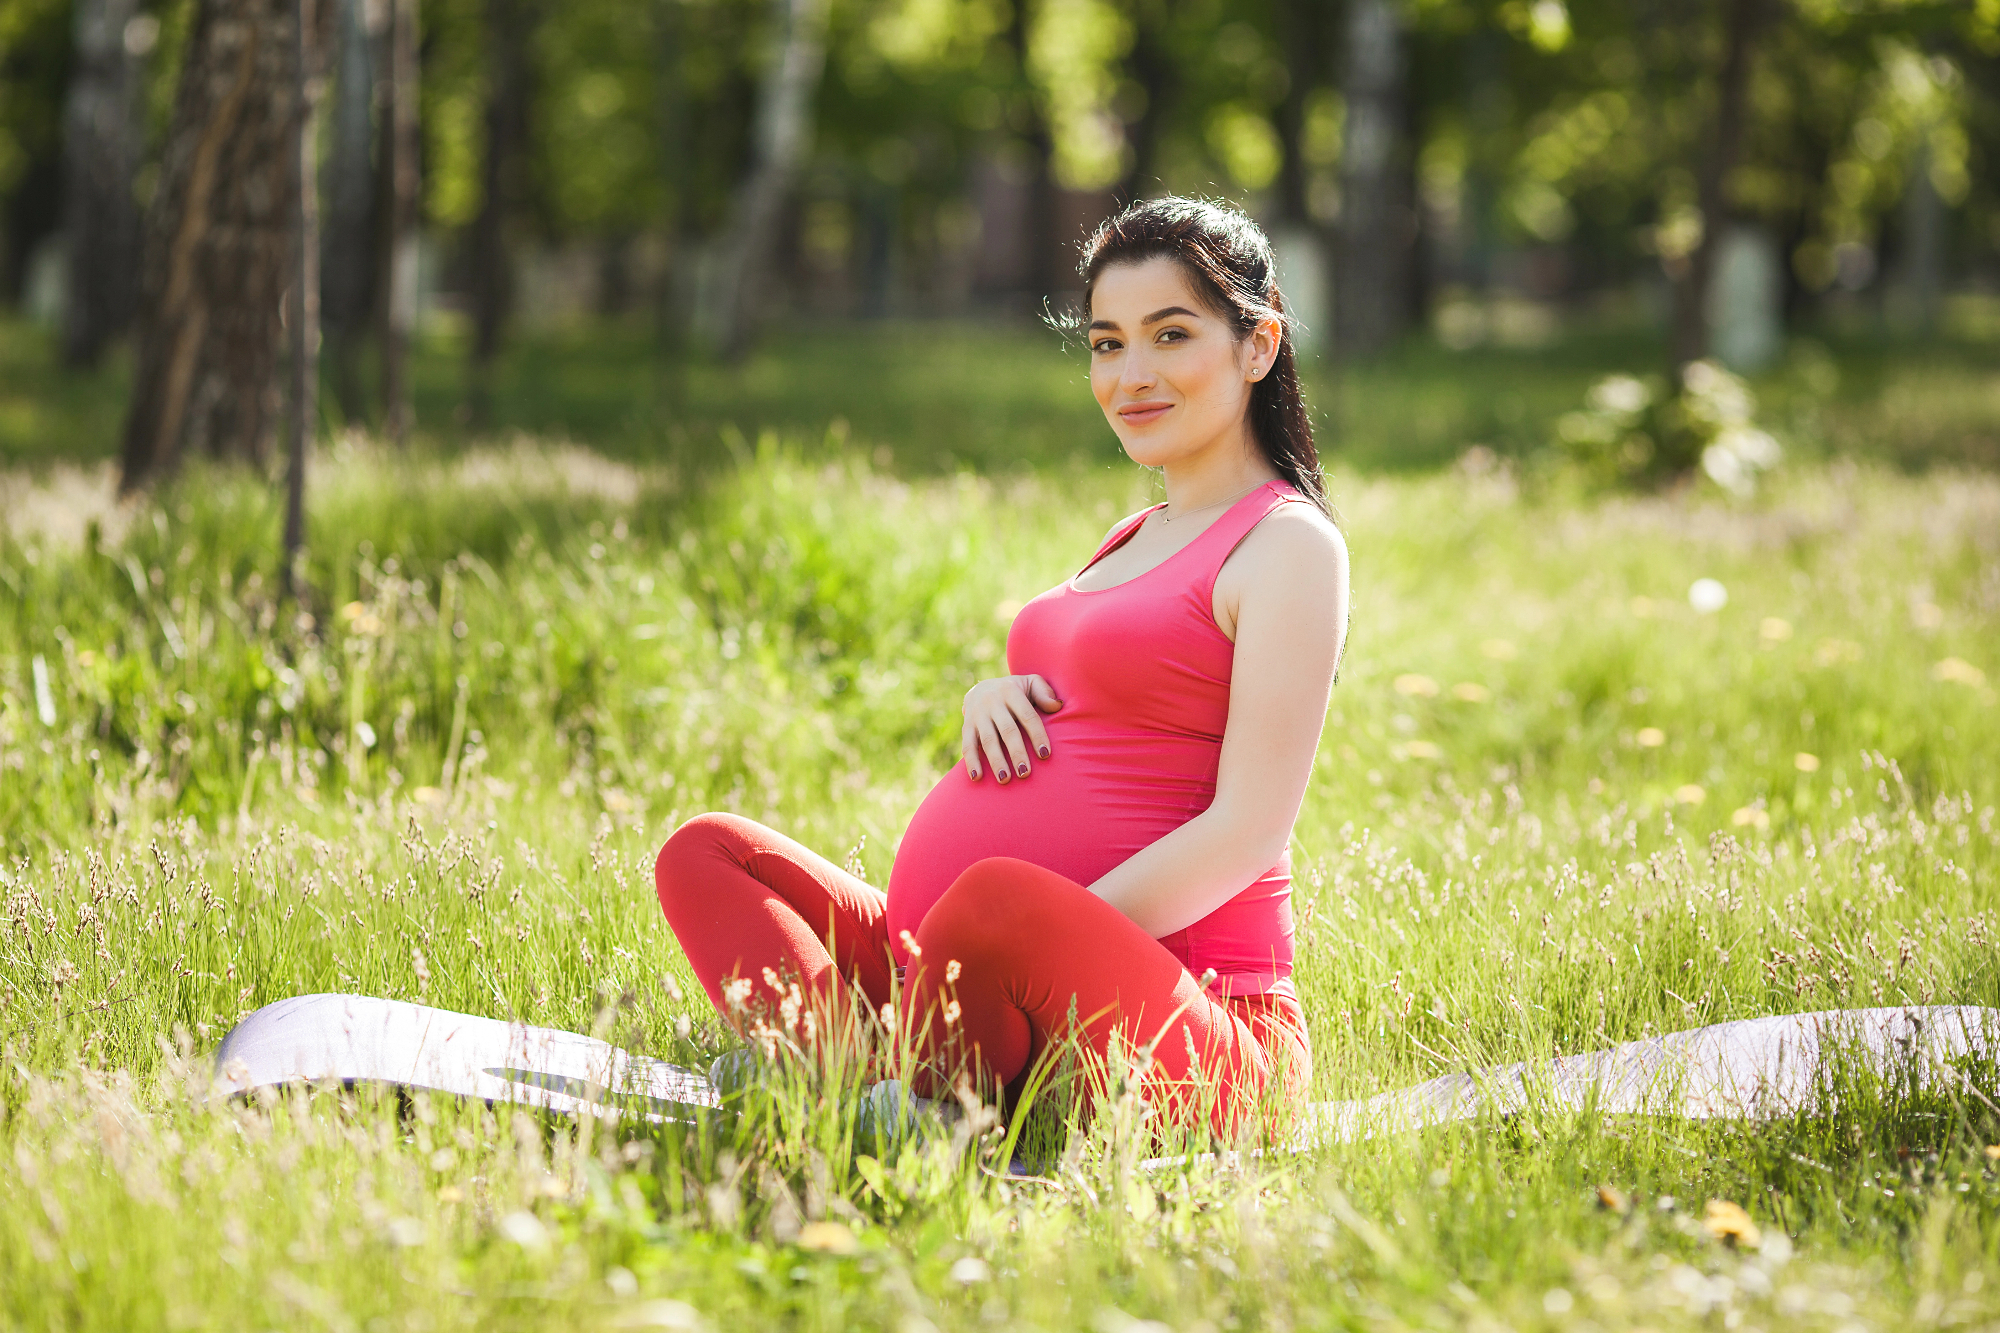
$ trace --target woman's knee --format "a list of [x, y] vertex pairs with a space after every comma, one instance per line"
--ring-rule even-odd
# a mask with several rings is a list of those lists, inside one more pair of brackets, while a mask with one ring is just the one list
[[1048, 939], [1047, 931], [1062, 929], [1067, 915], [1064, 908], [1078, 894], [1088, 895], [1088, 891], [1056, 873], [1015, 858], [996, 857], [979, 860], [962, 872], [927, 914], [918, 937], [948, 949], [954, 958], [975, 952], [1010, 951], [1019, 944]]
[[684, 893], [712, 891], [714, 877], [710, 871], [717, 857], [738, 860], [748, 845], [744, 825], [751, 823], [739, 816], [720, 812], [708, 812], [685, 821], [666, 840], [656, 858], [655, 883], [663, 907], [671, 911], [671, 901]]

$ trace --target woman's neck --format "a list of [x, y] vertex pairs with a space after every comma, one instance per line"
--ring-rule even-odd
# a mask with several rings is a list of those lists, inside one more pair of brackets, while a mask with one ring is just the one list
[[1245, 434], [1240, 438], [1220, 441], [1187, 457], [1164, 465], [1163, 478], [1170, 515], [1192, 512], [1241, 495], [1279, 475]]

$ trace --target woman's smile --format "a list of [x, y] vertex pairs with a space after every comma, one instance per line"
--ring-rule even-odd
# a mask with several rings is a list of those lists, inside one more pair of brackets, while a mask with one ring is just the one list
[[1144, 426], [1160, 420], [1175, 406], [1170, 402], [1159, 400], [1146, 400], [1120, 405], [1117, 409], [1122, 422], [1130, 426]]

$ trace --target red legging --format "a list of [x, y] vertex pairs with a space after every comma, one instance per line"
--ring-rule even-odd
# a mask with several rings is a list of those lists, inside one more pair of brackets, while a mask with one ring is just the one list
[[[1185, 1108], [1198, 1074], [1214, 1095], [1214, 1127], [1227, 1133], [1270, 1084], [1285, 1103], [1302, 1104], [1311, 1063], [1302, 1010], [1293, 997], [1274, 995], [1220, 999], [1205, 993], [1179, 961], [1120, 912], [1061, 875], [1010, 857], [974, 863], [941, 897], [918, 928], [904, 992], [904, 1022], [921, 1038], [933, 1094], [944, 1067], [968, 1055], [975, 1074], [990, 1084], [1017, 1087], [1050, 1042], [1068, 1030], [1072, 1008], [1086, 1045], [1102, 1059], [1116, 1031], [1129, 1050], [1157, 1038], [1148, 1097], [1170, 1113]], [[663, 911], [713, 1003], [733, 1023], [724, 985], [734, 979], [740, 995], [768, 988], [766, 972], [799, 984], [825, 1012], [853, 983], [877, 1010], [890, 1003], [892, 976], [884, 894], [784, 836], [739, 816], [705, 813], [677, 829], [658, 855], [655, 878]]]

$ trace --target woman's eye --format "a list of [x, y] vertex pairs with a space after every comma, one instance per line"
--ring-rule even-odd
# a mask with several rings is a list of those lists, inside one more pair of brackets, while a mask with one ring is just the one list
[[1098, 353], [1107, 353], [1116, 350], [1118, 345], [1114, 340], [1105, 339], [1092, 344], [1092, 351]]
[[1183, 330], [1175, 329], [1162, 330], [1156, 341], [1163, 342], [1176, 342], [1186, 340], [1187, 335]]

